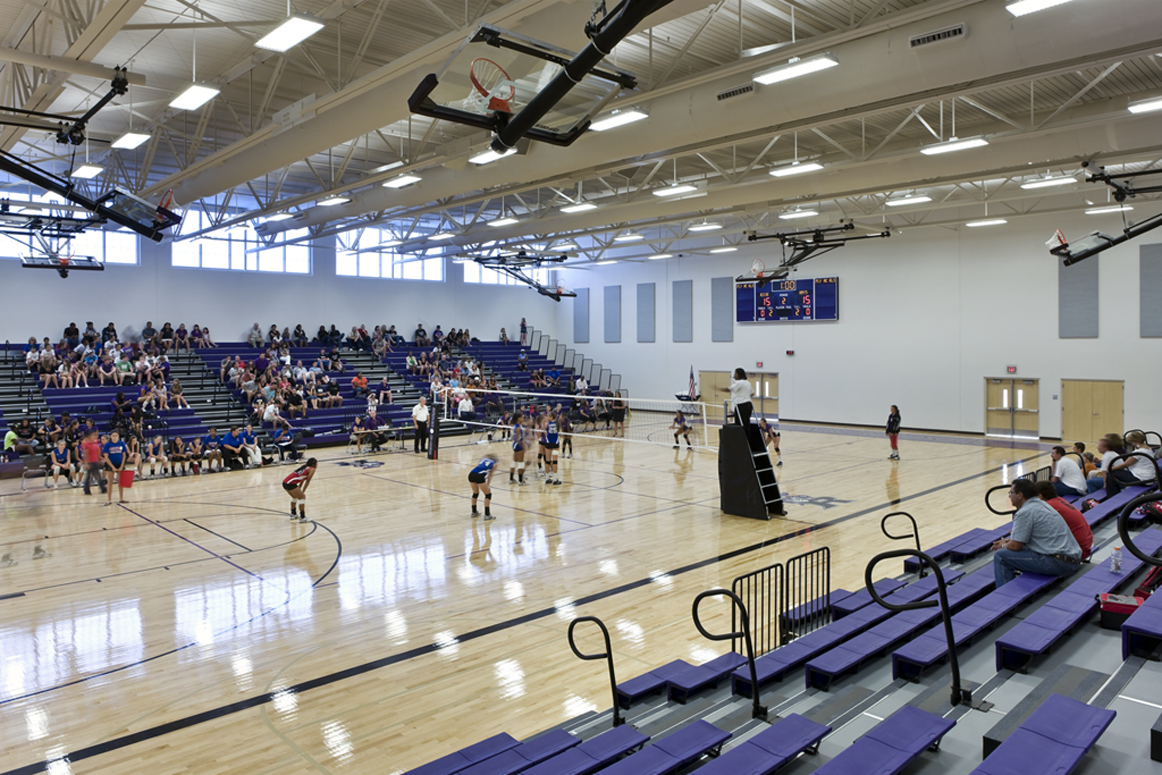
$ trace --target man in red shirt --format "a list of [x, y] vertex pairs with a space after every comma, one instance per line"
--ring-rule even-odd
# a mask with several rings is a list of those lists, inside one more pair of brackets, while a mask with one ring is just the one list
[[95, 481], [99, 484], [102, 493], [106, 493], [106, 485], [102, 476], [102, 460], [103, 452], [95, 430], [87, 434], [81, 444], [83, 459], [86, 465], [86, 471], [83, 484], [85, 495], [91, 495], [91, 482]]
[[1093, 539], [1091, 528], [1082, 513], [1068, 504], [1065, 500], [1058, 496], [1054, 484], [1050, 481], [1041, 481], [1036, 483], [1037, 491], [1040, 498], [1045, 501], [1062, 516], [1082, 551], [1081, 560], [1086, 560], [1091, 554]]

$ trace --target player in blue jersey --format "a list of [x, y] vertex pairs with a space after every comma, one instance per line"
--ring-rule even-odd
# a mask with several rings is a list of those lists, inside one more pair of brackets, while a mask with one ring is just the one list
[[546, 484], [563, 484], [558, 474], [559, 427], [555, 416], [551, 414], [545, 414], [541, 444], [545, 452]]
[[[68, 447], [65, 438], [60, 438], [56, 441], [56, 445], [51, 454], [52, 489], [59, 489], [59, 476], [64, 471], [66, 483], [77, 486], [73, 475], [75, 468], [71, 450]], [[45, 487], [49, 486], [47, 473], [45, 479]]]
[[680, 448], [679, 436], [684, 437], [688, 447], [692, 447], [689, 437], [690, 427], [687, 419], [682, 411], [678, 410], [670, 427], [674, 432], [674, 449]]
[[478, 495], [482, 490], [484, 494], [484, 521], [495, 519], [490, 511], [491, 493], [490, 485], [492, 476], [499, 461], [495, 455], [489, 453], [482, 458], [468, 475], [468, 480], [472, 488], [471, 505], [471, 517], [479, 516], [477, 509]]
[[[513, 461], [510, 471], [510, 483], [515, 483], [522, 486], [526, 484], [524, 480], [525, 456], [526, 447], [532, 438], [526, 435], [529, 429], [527, 428], [528, 419], [525, 415], [517, 414], [512, 427], [512, 439]], [[517, 479], [513, 479], [515, 473]]]
[[114, 430], [110, 435], [109, 440], [103, 447], [103, 460], [106, 470], [110, 472], [110, 481], [107, 490], [107, 505], [111, 505], [111, 497], [114, 483], [117, 487], [120, 503], [128, 502], [124, 499], [123, 485], [120, 475], [129, 462], [130, 454], [127, 444], [121, 439], [118, 431]]

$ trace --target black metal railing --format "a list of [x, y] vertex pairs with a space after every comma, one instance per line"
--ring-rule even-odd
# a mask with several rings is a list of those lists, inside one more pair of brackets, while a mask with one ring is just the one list
[[[734, 593], [725, 589], [713, 589], [700, 593], [695, 599], [692, 606], [692, 616], [696, 627], [701, 634], [709, 640], [718, 641], [730, 640], [732, 643], [739, 639], [743, 640], [750, 675], [752, 690], [752, 717], [758, 719], [767, 719], [768, 709], [761, 704], [759, 686], [755, 661], [755, 651], [751, 633], [750, 618], [742, 600]], [[740, 622], [741, 628], [732, 626], [732, 632], [720, 634], [710, 633], [703, 625], [699, 611], [700, 604], [705, 598], [714, 596], [726, 596], [732, 601], [732, 625], [736, 621]]]
[[993, 506], [990, 500], [993, 493], [1001, 491], [1007, 492], [1011, 489], [1011, 484], [1002, 484], [991, 488], [987, 491], [984, 498], [986, 508], [993, 513], [1000, 516], [1010, 516], [1016, 513], [1016, 509], [1003, 510], [999, 510]]
[[[907, 512], [900, 511], [887, 514], [881, 519], [881, 530], [885, 536], [891, 540], [903, 540], [914, 539], [916, 546], [918, 552], [922, 551], [921, 543], [917, 524], [913, 516]], [[905, 535], [894, 535], [888, 532], [887, 523], [890, 518], [898, 516], [906, 517], [910, 522], [912, 526], [912, 533]], [[927, 573], [927, 567], [921, 562], [919, 574], [922, 579]]]
[[[579, 659], [586, 660], [596, 660], [603, 659], [607, 660], [613, 704], [613, 726], [617, 727], [626, 722], [621, 717], [617, 694], [617, 683], [609, 633], [607, 628], [601, 620], [594, 616], [583, 616], [575, 619], [570, 623], [568, 630], [568, 640], [570, 648]], [[576, 645], [574, 634], [575, 627], [582, 622], [593, 622], [600, 628], [604, 641], [604, 652], [599, 654], [586, 654], [581, 652]]]
[[780, 644], [787, 643], [831, 622], [830, 596], [831, 592], [831, 556], [829, 547], [822, 547], [790, 558], [785, 564], [782, 600], [783, 608], [780, 612]]
[[[731, 594], [740, 601], [741, 611], [732, 608], [731, 629], [738, 633], [741, 626], [740, 616], [746, 615], [750, 628], [755, 634], [759, 653], [765, 653], [782, 644], [781, 623], [784, 606], [783, 594], [785, 578], [783, 564], [778, 563], [735, 578], [732, 584]], [[732, 651], [741, 652], [741, 635], [732, 641]]]
[[[1162, 559], [1147, 554], [1138, 547], [1131, 538], [1128, 527], [1129, 516], [1137, 509], [1149, 503], [1162, 500], [1162, 492], [1154, 491], [1139, 496], [1127, 503], [1119, 515], [1117, 525], [1119, 536], [1125, 548], [1137, 558], [1148, 565], [1162, 567]], [[1158, 522], [1157, 518], [1151, 517], [1151, 521]]]

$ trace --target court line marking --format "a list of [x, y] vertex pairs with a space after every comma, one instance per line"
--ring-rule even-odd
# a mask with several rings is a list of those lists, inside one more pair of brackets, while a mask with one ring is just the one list
[[201, 525], [188, 518], [187, 518], [182, 520], [211, 534], [216, 536], [232, 544], [239, 547], [247, 552], [252, 552], [252, 550], [245, 546], [223, 535]]
[[[275, 692], [267, 692], [70, 752], [51, 760], [43, 760], [5, 771], [1, 775], [33, 775], [47, 770], [50, 764], [61, 759], [74, 763], [215, 720], [270, 703], [279, 692], [289, 691], [297, 694], [323, 687], [376, 670], [439, 651], [443, 647], [430, 643], [298, 683]], [[827, 527], [831, 527], [888, 507], [890, 504], [881, 504], [858, 512], [777, 536], [712, 557], [690, 563], [667, 573], [669, 577], [681, 575], [771, 546]], [[455, 636], [454, 643], [458, 645], [558, 614], [556, 607], [548, 607]], [[645, 577], [571, 601], [576, 608], [655, 583], [653, 577]], [[1004, 471], [1007, 464], [983, 472], [958, 479], [903, 498], [901, 503]], [[1016, 462], [1028, 462], [1035, 457]], [[330, 568], [318, 581], [330, 573]]]

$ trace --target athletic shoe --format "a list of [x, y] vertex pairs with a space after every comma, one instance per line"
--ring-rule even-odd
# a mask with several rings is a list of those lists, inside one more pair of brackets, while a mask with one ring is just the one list
[[44, 480], [44, 486], [47, 490], [48, 489], [52, 488], [52, 482], [51, 480], [47, 475]]
[[469, 516], [473, 518], [479, 517], [480, 515], [479, 513], [474, 511], [475, 512], [471, 512]]
[[483, 518], [484, 521], [490, 521], [495, 519], [495, 516], [490, 514], [485, 514]]
[[783, 466], [783, 462], [781, 459], [777, 461], [776, 466], [780, 467]]
[[680, 446], [679, 444], [675, 443], [673, 446], [674, 449], [678, 449]]
[[290, 518], [292, 521], [296, 521], [298, 519], [298, 515], [296, 511], [292, 509], [290, 513]]
[[526, 486], [530, 483], [529, 482], [522, 480], [521, 480], [517, 482], [518, 487], [519, 486]]
[[313, 521], [309, 519], [304, 516], [306, 515], [300, 515], [297, 521], [300, 523], [308, 523]]

